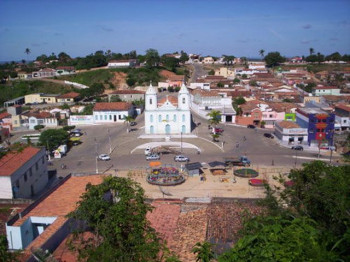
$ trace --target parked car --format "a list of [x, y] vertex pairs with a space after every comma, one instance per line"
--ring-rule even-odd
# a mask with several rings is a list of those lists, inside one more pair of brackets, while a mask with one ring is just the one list
[[224, 131], [224, 129], [220, 128], [213, 128], [211, 132], [213, 134], [222, 134]]
[[188, 162], [191, 160], [189, 158], [183, 155], [178, 155], [174, 157], [174, 160], [177, 162]]
[[99, 160], [106, 161], [110, 160], [110, 156], [106, 154], [100, 154], [98, 157]]
[[149, 145], [145, 150], [144, 152], [146, 156], [147, 155], [148, 155], [152, 153], [152, 149]]
[[264, 137], [265, 137], [273, 139], [274, 137], [272, 134], [268, 133], [264, 133]]
[[161, 157], [157, 154], [151, 154], [146, 156], [146, 160], [159, 160], [160, 158]]
[[299, 146], [301, 145], [297, 146], [292, 146], [291, 148], [292, 150], [296, 150], [303, 151], [303, 146]]
[[333, 150], [334, 151], [335, 150], [335, 146], [321, 146], [320, 149], [323, 150]]
[[257, 127], [254, 125], [249, 124], [248, 126], [247, 124], [247, 128], [255, 129]]
[[137, 122], [130, 122], [130, 126], [134, 126], [137, 125]]

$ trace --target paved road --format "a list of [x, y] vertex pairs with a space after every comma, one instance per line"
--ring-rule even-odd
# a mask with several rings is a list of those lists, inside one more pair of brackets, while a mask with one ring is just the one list
[[[116, 172], [116, 170], [142, 169], [147, 168], [149, 163], [145, 160], [144, 149], [134, 149], [145, 143], [153, 142], [166, 141], [163, 139], [141, 139], [138, 137], [144, 133], [144, 116], [140, 115], [136, 120], [138, 124], [134, 127], [138, 129], [128, 133], [126, 131], [126, 124], [115, 124], [107, 126], [90, 126], [80, 128], [87, 133], [81, 137], [82, 144], [71, 149], [66, 156], [61, 159], [54, 159], [52, 168], [58, 169], [58, 176], [63, 176], [71, 172], [76, 173], [96, 173], [96, 148], [97, 150], [97, 155], [104, 153], [109, 154], [111, 146], [112, 151], [110, 161], [97, 161], [97, 168], [99, 173], [109, 170]], [[213, 143], [206, 121], [195, 115], [193, 117], [195, 123], [202, 123], [194, 129], [193, 134], [198, 135], [198, 138], [182, 138], [183, 142], [190, 143], [201, 149], [201, 154], [197, 154], [197, 150], [184, 148], [183, 153], [191, 158], [191, 162], [202, 162], [223, 161], [223, 157], [232, 156], [247, 155], [255, 166], [259, 165], [294, 166], [297, 153], [297, 165], [300, 167], [301, 163], [308, 162], [317, 158], [315, 152], [297, 152], [287, 148], [281, 147], [275, 140], [266, 138], [262, 134], [267, 131], [259, 130], [256, 131], [243, 127], [219, 125], [224, 129], [224, 134], [220, 138], [220, 142]], [[174, 155], [170, 154], [161, 156], [162, 163], [180, 166], [180, 164], [173, 161]], [[60, 169], [61, 164], [65, 164], [68, 168], [65, 170]], [[172, 138], [171, 141], [176, 141], [180, 142], [181, 138]], [[322, 156], [321, 159], [329, 159], [329, 156]], [[224, 140], [224, 148], [221, 147]]]
[[201, 77], [208, 74], [207, 73], [203, 68], [203, 65], [199, 63], [196, 63], [192, 64], [193, 68], [192, 77], [191, 75], [190, 82], [195, 82], [197, 78]]

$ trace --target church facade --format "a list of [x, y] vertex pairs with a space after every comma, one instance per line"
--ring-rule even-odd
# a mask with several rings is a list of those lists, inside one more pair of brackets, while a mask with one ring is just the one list
[[167, 135], [176, 134], [191, 134], [191, 125], [190, 100], [189, 92], [184, 84], [183, 84], [177, 96], [167, 96], [163, 98], [158, 100], [157, 94], [157, 90], [151, 85], [146, 92], [145, 97], [145, 134], [163, 134]]

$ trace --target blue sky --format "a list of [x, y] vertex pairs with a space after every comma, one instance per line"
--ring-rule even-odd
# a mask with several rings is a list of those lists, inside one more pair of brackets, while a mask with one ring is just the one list
[[[154, 48], [163, 53], [183, 50], [189, 53], [219, 56], [223, 54], [239, 56], [258, 57], [258, 51], [263, 48], [266, 54], [272, 51], [279, 51], [283, 56], [308, 55], [310, 48], [327, 55], [335, 51], [350, 54], [350, 0], [344, 0], [246, 0], [236, 1], [212, 0], [175, 1], [167, 0], [160, 1], [141, 0], [116, 1], [102, 0], [60, 0], [0, 0], [0, 61], [6, 61], [26, 59], [31, 60], [42, 54], [47, 54], [65, 52], [72, 57], [85, 56], [98, 50], [109, 50], [124, 53], [134, 50], [143, 55], [148, 48]], [[28, 48], [32, 51], [28, 57], [23, 51]]]

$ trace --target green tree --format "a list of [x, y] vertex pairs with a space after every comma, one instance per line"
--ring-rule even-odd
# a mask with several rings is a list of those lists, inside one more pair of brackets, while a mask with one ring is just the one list
[[234, 246], [233, 248], [219, 257], [218, 262], [228, 261], [232, 262], [239, 261], [302, 261], [317, 261], [322, 262], [335, 261], [335, 256], [331, 252], [326, 250], [325, 246], [322, 242], [322, 236], [315, 226], [315, 222], [307, 217], [303, 217], [292, 219], [287, 219], [283, 217], [261, 216], [250, 220], [244, 225], [243, 236]]
[[122, 100], [119, 95], [113, 95], [110, 100], [110, 102], [122, 102]]
[[276, 66], [285, 61], [285, 58], [281, 56], [279, 52], [270, 52], [264, 57], [264, 61], [265, 61], [267, 66], [269, 67], [273, 67]]
[[149, 68], [153, 67], [157, 67], [158, 66], [160, 61], [160, 57], [157, 50], [151, 48], [151, 49], [146, 50], [145, 61], [146, 59], [146, 64]]
[[26, 47], [25, 52], [27, 54], [27, 58], [31, 52], [31, 51], [28, 47], [27, 49]]
[[206, 115], [209, 116], [209, 122], [210, 124], [215, 126], [219, 124], [221, 121], [221, 112], [217, 110], [211, 110], [211, 112]]
[[45, 127], [44, 125], [38, 125], [34, 126], [34, 129], [39, 131]]
[[[122, 262], [137, 261], [162, 261], [162, 254], [165, 254], [166, 247], [148, 221], [145, 215], [153, 209], [146, 201], [143, 188], [137, 183], [130, 179], [119, 177], [107, 177], [100, 185], [87, 185], [87, 191], [83, 194], [76, 210], [67, 216], [77, 221], [83, 221], [86, 223], [80, 223], [74, 238], [70, 244], [73, 249], [78, 252], [80, 258], [86, 261], [118, 261]], [[84, 238], [84, 242], [78, 241], [87, 229], [88, 229], [92, 237]]]
[[5, 235], [0, 235], [0, 261], [9, 262], [15, 262], [19, 261], [19, 253], [17, 252], [9, 252], [8, 249], [8, 243], [7, 239]]
[[314, 52], [314, 48], [309, 48], [309, 50], [310, 56], [314, 54], [315, 50]]
[[127, 125], [127, 132], [129, 132], [129, 126], [131, 122], [135, 121], [135, 119], [131, 116], [124, 116], [124, 123], [128, 124]]
[[165, 55], [163, 55], [161, 59], [162, 60], [160, 60], [164, 67], [170, 71], [171, 71], [175, 72], [176, 68], [179, 64], [180, 60], [174, 57], [169, 57]]
[[60, 129], [49, 129], [42, 132], [39, 138], [39, 143], [43, 146], [47, 147], [47, 150], [51, 151], [51, 150], [55, 149], [59, 146], [67, 143], [69, 139], [69, 135], [66, 130]]
[[235, 57], [236, 56], [230, 55], [223, 55], [224, 57], [223, 61], [224, 61], [226, 65], [232, 65], [234, 61]]
[[236, 84], [240, 83], [240, 79], [236, 78], [233, 80], [234, 85], [235, 84]]
[[180, 62], [184, 64], [186, 62], [189, 60], [189, 57], [187, 53], [183, 51], [181, 51], [181, 53]]
[[263, 59], [264, 57], [265, 50], [261, 49], [260, 51], [259, 49], [259, 54]]
[[208, 75], [214, 75], [215, 73], [215, 72], [212, 68], [208, 73]]
[[195, 255], [196, 253], [196, 262], [208, 262], [212, 261], [215, 257], [214, 258], [214, 253], [212, 250], [212, 244], [208, 242], [202, 242], [204, 243], [197, 242], [192, 249], [192, 251]]
[[235, 110], [237, 115], [241, 115], [242, 113], [242, 108], [241, 110], [240, 105], [247, 103], [246, 102], [246, 100], [242, 97], [241, 96], [239, 97], [233, 98], [232, 101], [232, 105]]

